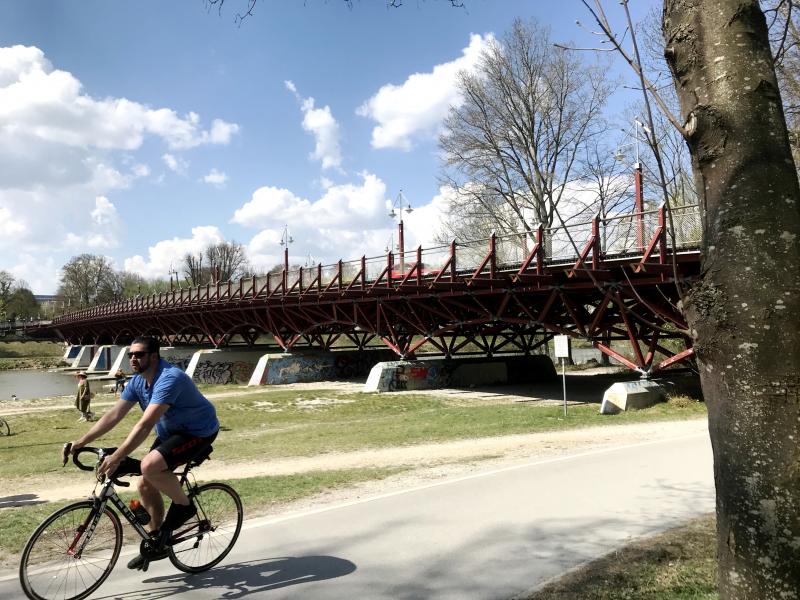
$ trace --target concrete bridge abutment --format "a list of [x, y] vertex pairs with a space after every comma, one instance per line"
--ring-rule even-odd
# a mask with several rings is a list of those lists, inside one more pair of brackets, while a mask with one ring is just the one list
[[[229, 347], [220, 349], [202, 349], [194, 351], [184, 369], [195, 383], [210, 384], [247, 384], [264, 350], [242, 349]], [[165, 356], [166, 361], [175, 363]]]
[[92, 362], [99, 347], [95, 345], [75, 345], [68, 348], [64, 356], [64, 360], [68, 365], [62, 369], [66, 372], [77, 371], [84, 371], [88, 369]]
[[389, 350], [358, 350], [306, 351], [291, 353], [273, 353], [262, 355], [247, 385], [274, 385], [347, 379], [366, 376], [376, 362], [390, 360], [397, 356]]
[[[117, 370], [120, 357], [127, 359], [125, 352], [127, 351], [127, 346], [107, 345], [103, 345], [98, 347], [92, 360], [86, 370], [87, 375], [104, 375]], [[128, 364], [128, 373], [132, 372]]]

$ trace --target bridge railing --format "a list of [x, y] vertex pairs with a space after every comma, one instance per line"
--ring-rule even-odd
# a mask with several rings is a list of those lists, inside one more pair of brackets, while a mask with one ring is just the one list
[[[605, 258], [646, 254], [658, 257], [663, 247], [678, 250], [699, 246], [702, 229], [698, 205], [672, 207], [670, 216], [663, 208], [546, 228], [533, 232], [517, 233], [470, 241], [454, 241], [448, 245], [406, 250], [402, 255], [391, 252], [384, 256], [366, 257], [324, 265], [315, 265], [231, 281], [175, 290], [149, 296], [132, 298], [63, 315], [54, 320], [55, 325], [96, 317], [219, 302], [267, 298], [278, 295], [302, 294], [310, 292], [337, 292], [382, 286], [390, 287], [409, 280], [434, 279], [472, 272], [476, 274], [515, 269], [531, 258], [531, 253], [541, 241], [539, 258], [543, 265], [560, 265], [592, 260], [596, 251]], [[655, 243], [657, 236], [663, 236], [661, 245]]]

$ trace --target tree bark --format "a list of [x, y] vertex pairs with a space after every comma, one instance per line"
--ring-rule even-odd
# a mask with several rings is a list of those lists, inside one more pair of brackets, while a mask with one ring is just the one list
[[722, 599], [800, 599], [800, 400], [798, 391], [800, 360], [800, 265], [797, 234], [800, 229], [800, 191], [770, 51], [765, 18], [756, 0], [664, 0], [663, 25], [665, 52], [678, 92], [700, 200], [705, 212], [701, 283], [691, 291], [685, 309], [694, 338], [704, 395], [708, 406], [717, 493], [720, 594]]

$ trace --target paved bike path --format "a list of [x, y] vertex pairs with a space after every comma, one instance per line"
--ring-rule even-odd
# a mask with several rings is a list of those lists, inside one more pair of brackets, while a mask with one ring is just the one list
[[[168, 561], [153, 564], [147, 574], [124, 569], [129, 556], [123, 556], [114, 572], [92, 598], [137, 600], [218, 598], [399, 599], [506, 599], [622, 544], [631, 537], [646, 535], [714, 509], [711, 449], [706, 433], [539, 461], [302, 514], [248, 521], [236, 547], [221, 565], [205, 574], [189, 575], [177, 572]], [[0, 576], [0, 599], [22, 597], [17, 581]]]

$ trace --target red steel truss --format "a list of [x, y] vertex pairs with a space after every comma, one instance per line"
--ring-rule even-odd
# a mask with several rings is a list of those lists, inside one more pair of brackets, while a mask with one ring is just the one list
[[648, 374], [692, 357], [692, 345], [685, 320], [677, 309], [678, 286], [689, 287], [699, 272], [699, 220], [696, 206], [673, 210], [674, 233], [668, 234], [668, 217], [664, 209], [561, 227], [474, 242], [406, 252], [398, 259], [393, 255], [308, 268], [141, 297], [74, 312], [56, 319], [53, 324], [70, 343], [127, 343], [137, 334], [153, 334], [167, 344], [253, 345], [267, 334], [278, 349], [349, 347], [361, 348], [380, 342], [405, 359], [428, 353], [440, 355], [534, 353], [557, 333], [583, 339], [630, 368]]

